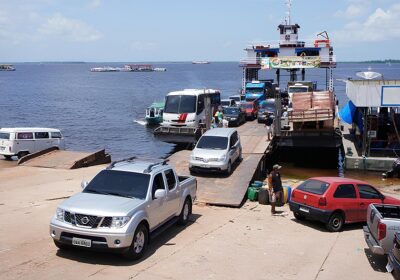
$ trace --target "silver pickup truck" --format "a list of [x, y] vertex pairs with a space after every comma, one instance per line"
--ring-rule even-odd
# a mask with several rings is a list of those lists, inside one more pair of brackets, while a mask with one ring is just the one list
[[50, 234], [58, 248], [63, 249], [72, 246], [119, 252], [129, 259], [138, 259], [142, 257], [146, 249], [151, 236], [155, 236], [168, 226], [177, 222], [185, 226], [192, 212], [192, 204], [196, 197], [197, 183], [195, 177], [188, 177], [178, 176], [172, 167], [163, 162], [154, 163], [134, 160], [130, 159], [112, 163], [108, 168], [99, 172], [89, 183], [82, 182], [83, 191], [69, 198], [60, 204], [50, 224]]
[[372, 253], [382, 255], [388, 254], [390, 250], [393, 246], [393, 242], [396, 231], [400, 230], [400, 205], [382, 204], [369, 204], [367, 211], [367, 226], [363, 226], [364, 237]]

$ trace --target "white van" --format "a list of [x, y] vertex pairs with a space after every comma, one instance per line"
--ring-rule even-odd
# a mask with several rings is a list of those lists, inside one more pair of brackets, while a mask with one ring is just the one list
[[17, 156], [20, 158], [28, 154], [34, 153], [51, 147], [57, 147], [60, 149], [65, 149], [65, 142], [60, 130], [56, 129], [48, 128], [0, 128], [0, 155], [2, 155], [7, 159], [11, 159], [12, 156]]

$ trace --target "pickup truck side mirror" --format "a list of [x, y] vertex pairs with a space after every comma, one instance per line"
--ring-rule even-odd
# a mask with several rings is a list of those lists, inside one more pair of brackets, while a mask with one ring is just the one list
[[84, 189], [87, 187], [88, 183], [87, 181], [82, 181], [81, 184], [81, 188]]
[[384, 195], [380, 193], [379, 196], [379, 197], [382, 201], [383, 202], [385, 198], [385, 196]]
[[163, 189], [157, 189], [155, 193], [155, 199], [157, 199], [164, 198], [166, 195], [166, 191]]

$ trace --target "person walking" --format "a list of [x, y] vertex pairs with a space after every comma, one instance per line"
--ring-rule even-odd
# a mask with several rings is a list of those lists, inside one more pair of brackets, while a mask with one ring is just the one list
[[273, 171], [271, 172], [269, 176], [271, 177], [270, 181], [272, 186], [271, 209], [271, 214], [276, 214], [276, 209], [275, 211], [276, 203], [277, 201], [281, 202], [282, 198], [283, 190], [281, 178], [279, 171], [281, 168], [281, 166], [277, 164], [276, 163], [273, 167]]
[[268, 115], [266, 119], [265, 124], [267, 130], [267, 134], [268, 140], [269, 142], [272, 138], [272, 134], [273, 134], [272, 128], [274, 120], [273, 114], [272, 113], [268, 113]]

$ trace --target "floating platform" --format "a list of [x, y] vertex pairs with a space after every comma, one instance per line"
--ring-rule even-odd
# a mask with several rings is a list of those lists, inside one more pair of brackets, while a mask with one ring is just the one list
[[18, 162], [18, 165], [26, 166], [47, 168], [62, 169], [74, 169], [92, 166], [102, 164], [110, 163], [111, 159], [110, 155], [106, 154], [104, 149], [93, 153], [59, 150], [54, 147], [36, 153], [30, 154], [21, 158]]
[[[242, 203], [248, 188], [252, 181], [256, 178], [261, 178], [265, 170], [265, 154], [268, 148], [270, 141], [267, 140], [265, 126], [254, 121], [245, 124], [237, 128], [241, 140], [243, 160], [233, 166], [232, 174], [229, 176], [218, 174], [196, 174], [198, 186], [197, 193], [197, 201], [201, 203], [224, 206], [239, 207]], [[191, 151], [183, 150], [174, 154], [169, 157], [169, 163], [176, 168], [178, 174], [186, 175], [190, 175], [188, 163]]]

